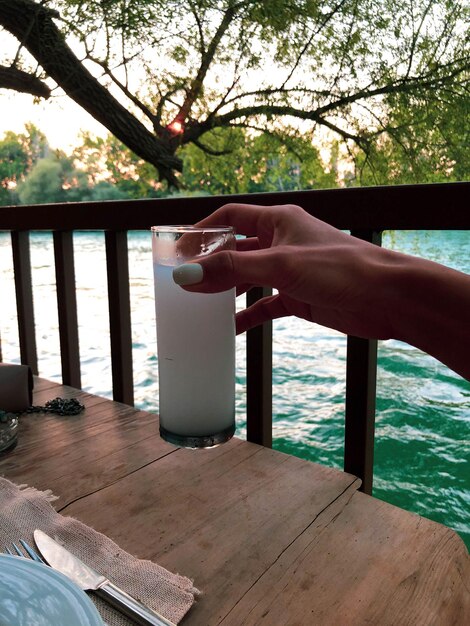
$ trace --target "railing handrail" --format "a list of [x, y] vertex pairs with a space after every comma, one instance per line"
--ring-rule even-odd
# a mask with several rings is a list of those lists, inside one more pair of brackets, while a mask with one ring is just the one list
[[[73, 240], [73, 230], [105, 230], [111, 344], [111, 358], [114, 400], [133, 404], [132, 350], [130, 318], [127, 231], [148, 230], [153, 224], [194, 223], [227, 202], [240, 202], [265, 205], [280, 204], [298, 204], [311, 214], [358, 237], [380, 245], [382, 230], [470, 230], [470, 182], [383, 187], [375, 187], [198, 197], [135, 200], [0, 207], [0, 231], [11, 231], [15, 278], [21, 361], [30, 365], [37, 373], [37, 361], [29, 241], [29, 231], [53, 231], [63, 383], [81, 387], [76, 303]], [[370, 494], [372, 487], [375, 414], [375, 386], [377, 362], [377, 341], [348, 336], [346, 379], [346, 420], [344, 469], [362, 478], [364, 491]], [[247, 332], [247, 436], [249, 440], [269, 446], [272, 440], [272, 328], [270, 322]], [[248, 302], [252, 303], [267, 293], [265, 288], [258, 287], [247, 294]]]
[[311, 214], [341, 229], [378, 231], [387, 230], [431, 230], [435, 229], [461, 230], [470, 228], [470, 182], [411, 185], [362, 187], [217, 196], [163, 198], [89, 202], [0, 207], [0, 230], [117, 230], [145, 230], [156, 224], [169, 224], [173, 221], [180, 223], [194, 223], [225, 203], [236, 202], [267, 205], [276, 204], [298, 204]]

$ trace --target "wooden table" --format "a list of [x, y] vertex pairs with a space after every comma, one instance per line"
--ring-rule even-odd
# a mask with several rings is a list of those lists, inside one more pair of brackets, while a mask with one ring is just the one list
[[168, 569], [190, 577], [203, 594], [182, 622], [189, 625], [357, 625], [431, 625], [470, 624], [469, 555], [462, 541], [452, 530], [358, 492], [359, 481], [353, 476], [237, 439], [213, 450], [194, 451], [175, 448], [159, 439], [157, 416], [37, 378], [35, 388], [35, 404], [57, 396], [81, 398], [87, 409], [76, 418], [37, 414], [22, 417], [18, 447], [0, 460], [0, 474], [17, 483], [26, 483], [42, 490], [51, 489], [59, 498], [53, 504], [60, 512], [77, 518], [112, 538], [123, 548], [138, 557], [151, 559]]

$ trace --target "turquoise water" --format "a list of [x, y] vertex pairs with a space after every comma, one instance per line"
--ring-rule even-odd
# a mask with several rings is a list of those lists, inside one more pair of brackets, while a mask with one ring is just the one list
[[[379, 342], [378, 388], [374, 480], [374, 496], [454, 528], [470, 547], [470, 471], [470, 384], [431, 357], [401, 342]], [[288, 453], [336, 467], [342, 467], [344, 424], [345, 363], [346, 341], [342, 334], [292, 318], [285, 318], [274, 322], [273, 362], [273, 425], [274, 447]], [[83, 387], [89, 391], [110, 397], [111, 379], [104, 240], [102, 233], [83, 233], [75, 234], [76, 276]], [[147, 410], [158, 410], [158, 388], [154, 318], [153, 282], [149, 233], [137, 232], [129, 236], [131, 296], [136, 405]], [[32, 259], [40, 375], [60, 381], [59, 343], [54, 281], [52, 240], [50, 234], [32, 235]], [[470, 274], [470, 237], [468, 232], [395, 232], [384, 235], [384, 246], [432, 259]], [[16, 362], [19, 357], [11, 252], [8, 236], [0, 233], [0, 328], [4, 361]], [[244, 337], [237, 337], [237, 410], [238, 436], [245, 436], [245, 364]]]

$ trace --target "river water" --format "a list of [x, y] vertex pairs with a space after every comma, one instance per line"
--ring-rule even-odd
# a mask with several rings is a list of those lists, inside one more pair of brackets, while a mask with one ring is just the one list
[[[470, 547], [470, 384], [431, 357], [400, 341], [379, 342], [378, 387], [374, 479], [374, 496], [454, 528]], [[274, 321], [273, 362], [273, 436], [275, 449], [328, 465], [341, 467], [343, 454], [346, 340], [342, 334], [293, 318]], [[104, 236], [97, 232], [78, 232], [74, 239], [82, 376], [83, 388], [90, 392], [111, 397], [111, 379]], [[146, 232], [133, 232], [129, 236], [131, 299], [136, 407], [158, 411], [158, 388], [150, 234]], [[59, 344], [51, 234], [33, 232], [31, 251], [40, 376], [60, 381]], [[384, 234], [384, 246], [432, 259], [470, 274], [470, 232], [407, 232], [401, 231]], [[8, 234], [0, 233], [0, 329], [4, 362], [20, 362], [10, 242]], [[244, 337], [237, 337], [237, 435], [245, 437], [245, 366]], [[240, 297], [238, 307], [244, 306]]]

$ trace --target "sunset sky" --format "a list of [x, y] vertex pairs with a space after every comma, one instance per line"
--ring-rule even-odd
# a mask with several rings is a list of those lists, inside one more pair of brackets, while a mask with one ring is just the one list
[[17, 133], [23, 132], [25, 123], [32, 122], [45, 134], [52, 148], [60, 148], [67, 152], [72, 147], [79, 143], [78, 137], [80, 130], [87, 130], [96, 135], [105, 135], [108, 131], [88, 114], [71, 100], [65, 96], [53, 97], [35, 104], [31, 95], [17, 93], [11, 90], [0, 89], [0, 139], [6, 131], [11, 130]]

